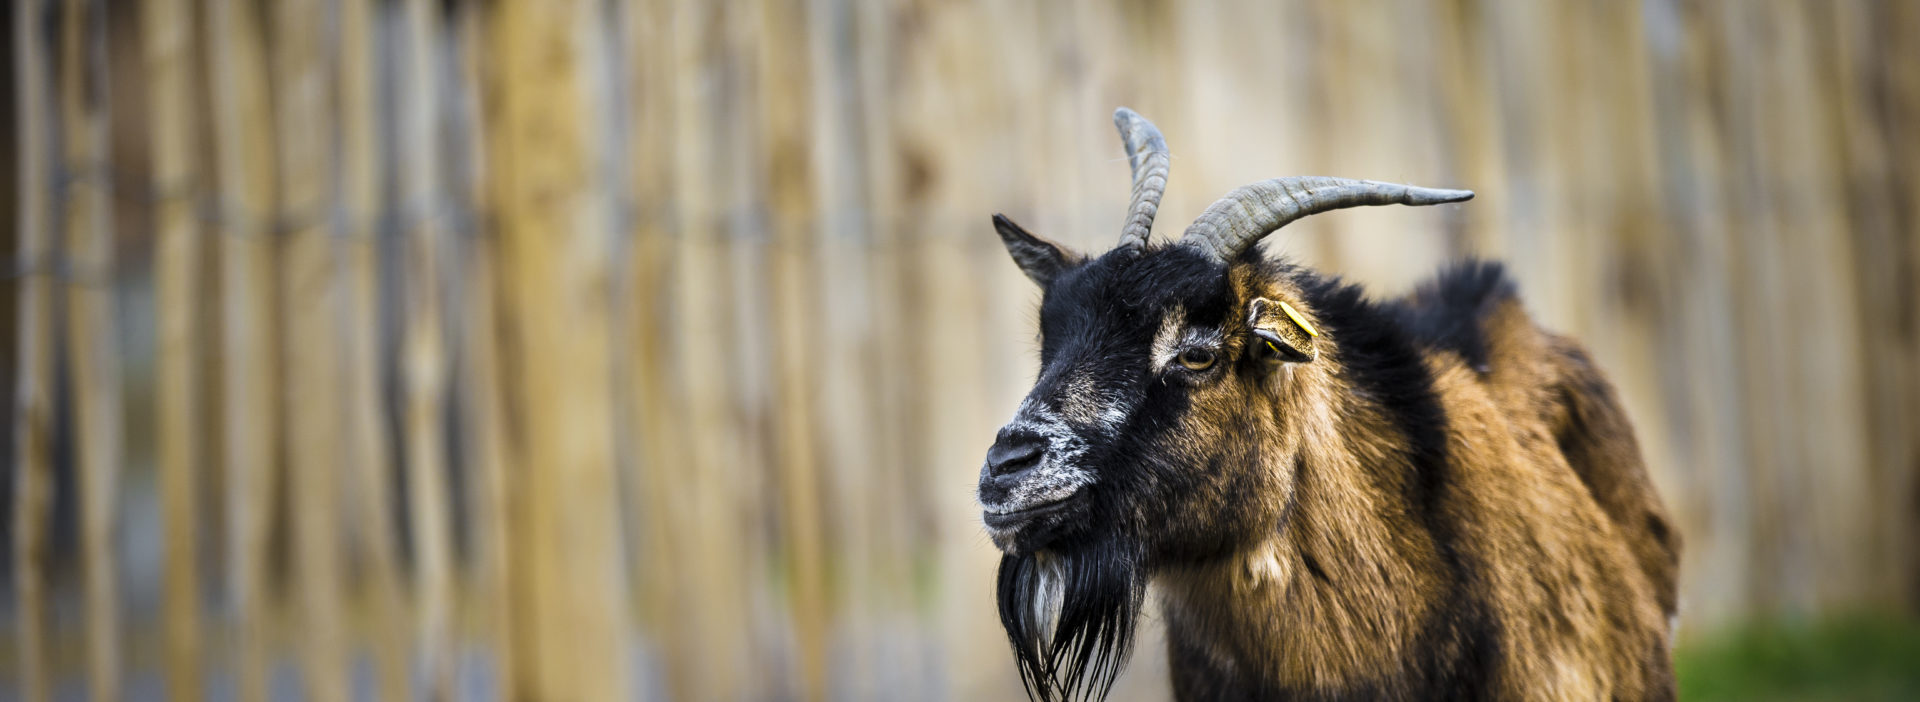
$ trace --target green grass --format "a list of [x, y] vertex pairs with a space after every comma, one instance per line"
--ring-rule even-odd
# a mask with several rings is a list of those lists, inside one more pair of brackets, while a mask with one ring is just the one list
[[1681, 700], [1689, 702], [1724, 700], [1767, 702], [1810, 700], [1845, 702], [1920, 700], [1920, 621], [1896, 616], [1857, 615], [1816, 622], [1769, 622], [1745, 626], [1683, 645], [1675, 656]]

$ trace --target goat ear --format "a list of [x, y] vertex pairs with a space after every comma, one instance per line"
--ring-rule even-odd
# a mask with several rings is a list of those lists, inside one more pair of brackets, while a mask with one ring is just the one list
[[1080, 257], [1063, 247], [1029, 232], [1002, 214], [996, 214], [993, 218], [994, 227], [1014, 261], [1028, 277], [1043, 288], [1047, 287], [1056, 275], [1074, 263]]
[[1249, 305], [1248, 324], [1254, 337], [1251, 341], [1253, 357], [1269, 361], [1303, 363], [1317, 359], [1316, 339], [1318, 332], [1300, 312], [1287, 303], [1263, 298], [1255, 298]]

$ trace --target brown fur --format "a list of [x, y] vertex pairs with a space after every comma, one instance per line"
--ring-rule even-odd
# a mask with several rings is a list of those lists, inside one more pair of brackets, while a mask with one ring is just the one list
[[[1413, 692], [1392, 687], [1419, 647], [1469, 645], [1433, 631], [1436, 614], [1471, 602], [1482, 608], [1497, 660], [1486, 661], [1478, 696], [1505, 699], [1670, 699], [1673, 695], [1668, 618], [1674, 614], [1678, 545], [1641, 462], [1637, 443], [1612, 390], [1577, 344], [1539, 329], [1510, 296], [1493, 302], [1476, 317], [1485, 357], [1473, 365], [1458, 351], [1437, 347], [1423, 351], [1446, 424], [1449, 483], [1429, 507], [1445, 528], [1447, 545], [1405, 500], [1407, 476], [1391, 468], [1405, 438], [1383, 413], [1344, 386], [1338, 353], [1266, 374], [1244, 373], [1198, 391], [1177, 435], [1196, 448], [1232, 442], [1234, 433], [1251, 429], [1277, 439], [1253, 491], [1213, 494], [1218, 501], [1257, 499], [1257, 517], [1281, 526], [1238, 545], [1226, 557], [1171, 564], [1156, 573], [1169, 626], [1175, 688], [1180, 699], [1220, 699], [1243, 695], [1300, 697], [1397, 696]], [[1320, 323], [1301, 292], [1242, 263], [1230, 273], [1240, 303], [1262, 296], [1288, 302], [1305, 314], [1337, 348], [1341, 329]], [[1247, 396], [1277, 397], [1265, 411], [1248, 413]], [[1415, 311], [1436, 303], [1418, 293], [1405, 302]], [[1440, 698], [1468, 691], [1426, 690]]]

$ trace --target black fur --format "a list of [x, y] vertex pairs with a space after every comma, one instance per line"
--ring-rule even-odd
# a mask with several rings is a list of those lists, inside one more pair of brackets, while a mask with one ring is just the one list
[[[1137, 616], [1146, 591], [1151, 556], [1146, 535], [1156, 526], [1137, 523], [1138, 505], [1128, 502], [1155, 493], [1141, 486], [1179, 479], [1186, 470], [1139, 461], [1144, 445], [1186, 411], [1186, 396], [1137, 376], [1165, 307], [1178, 302], [1199, 315], [1194, 321], [1219, 324], [1232, 300], [1220, 266], [1195, 253], [1173, 251], [1149, 258], [1122, 249], [1060, 271], [1046, 290], [1041, 309], [1041, 370], [1032, 397], [1049, 398], [1058, 384], [1077, 374], [1092, 374], [1105, 391], [1124, 396], [1142, 411], [1084, 461], [1097, 467], [1106, 489], [1094, 491], [1070, 508], [1072, 517], [1036, 530], [1033, 544], [1020, 544], [1002, 559], [998, 577], [998, 608], [1029, 696], [1039, 700], [1103, 699], [1130, 655]], [[1061, 575], [1063, 598], [1056, 622], [1036, 621], [1032, 615], [1044, 557]]]
[[1112, 354], [1119, 352], [1142, 353], [1157, 330], [1161, 311], [1176, 301], [1198, 316], [1189, 320], [1197, 324], [1218, 324], [1228, 311], [1231, 296], [1223, 275], [1224, 268], [1185, 248], [1175, 248], [1145, 258], [1130, 250], [1116, 250], [1088, 263], [1062, 271], [1045, 292], [1040, 315], [1042, 339], [1041, 362], [1044, 372], [1064, 350], [1082, 352], [1072, 361], [1125, 368], [1145, 358]]
[[1074, 262], [1074, 256], [1057, 245], [1033, 234], [1002, 214], [995, 214], [992, 219], [994, 225], [1005, 246], [1023, 272], [1038, 284], [1045, 286], [1050, 283], [1051, 279]]
[[1500, 263], [1486, 261], [1466, 260], [1442, 269], [1434, 280], [1415, 291], [1410, 304], [1403, 305], [1397, 315], [1399, 324], [1427, 347], [1458, 353], [1469, 367], [1481, 373], [1490, 371], [1490, 354], [1484, 323], [1495, 307], [1516, 297], [1516, 288]]
[[[1104, 700], [1131, 653], [1135, 626], [1146, 589], [1147, 575], [1138, 550], [1123, 540], [1109, 540], [1099, 545], [1043, 556], [1028, 554], [1003, 556], [998, 575], [998, 610], [1016, 655], [1022, 682], [1031, 698], [1039, 700]], [[1055, 621], [1036, 620], [1034, 608], [1042, 583], [1043, 558], [1052, 559], [1050, 565], [1060, 577], [1059, 610]]]

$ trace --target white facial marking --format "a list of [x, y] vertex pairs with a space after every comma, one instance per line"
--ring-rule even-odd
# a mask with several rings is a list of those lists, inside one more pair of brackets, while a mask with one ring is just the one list
[[1079, 459], [1088, 451], [1085, 442], [1060, 415], [1029, 398], [1023, 402], [1006, 429], [1012, 431], [1025, 431], [1041, 437], [1048, 445], [1039, 465], [1032, 469], [1025, 479], [1010, 490], [1004, 502], [993, 504], [980, 503], [984, 511], [995, 514], [1009, 513], [1066, 499], [1082, 488], [1095, 482], [1095, 475], [1080, 466]]
[[1077, 423], [1097, 425], [1110, 434], [1116, 432], [1124, 425], [1129, 413], [1123, 403], [1101, 391], [1090, 374], [1082, 373], [1071, 378], [1064, 386], [1064, 392], [1058, 400], [1062, 416]]
[[1156, 374], [1163, 372], [1182, 351], [1193, 348], [1206, 348], [1218, 351], [1223, 341], [1221, 330], [1186, 326], [1186, 313], [1184, 308], [1176, 306], [1163, 318], [1152, 345], [1150, 355], [1152, 371]]
[[1186, 313], [1183, 307], [1176, 305], [1164, 316], [1152, 342], [1150, 357], [1153, 371], [1157, 374], [1163, 370], [1181, 348], [1182, 335], [1185, 327]]

